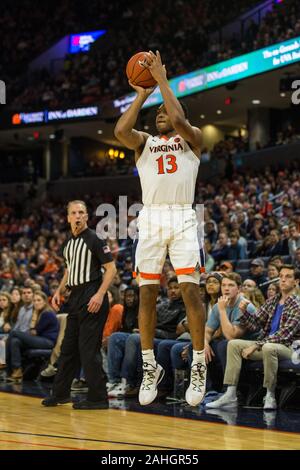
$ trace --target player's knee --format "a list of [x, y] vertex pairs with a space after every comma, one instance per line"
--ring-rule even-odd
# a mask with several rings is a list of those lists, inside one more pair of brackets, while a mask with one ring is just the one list
[[180, 284], [180, 287], [183, 299], [186, 305], [190, 306], [196, 306], [196, 305], [200, 307], [199, 303], [200, 301], [200, 295], [199, 288], [198, 284], [191, 282], [185, 282]]
[[151, 303], [156, 303], [157, 296], [158, 294], [159, 284], [146, 284], [141, 286], [140, 287], [140, 305], [144, 307], [150, 306], [153, 304]]

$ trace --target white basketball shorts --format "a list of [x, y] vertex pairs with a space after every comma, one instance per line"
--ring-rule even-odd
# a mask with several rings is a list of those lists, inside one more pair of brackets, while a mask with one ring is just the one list
[[[180, 282], [187, 282], [187, 275], [192, 275], [196, 272], [204, 271], [204, 256], [198, 240], [198, 224], [196, 214], [190, 205], [153, 205], [149, 206], [144, 206], [139, 214], [137, 223], [138, 235], [135, 252], [134, 261], [134, 275], [139, 274], [141, 286], [144, 280], [151, 281], [146, 284], [154, 283], [158, 285], [167, 254], [169, 254], [170, 259], [179, 281]], [[189, 282], [199, 283], [198, 277], [193, 280], [189, 276]]]

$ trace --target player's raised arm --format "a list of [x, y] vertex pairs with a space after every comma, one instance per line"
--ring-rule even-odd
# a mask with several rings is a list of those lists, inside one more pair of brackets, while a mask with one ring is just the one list
[[137, 93], [137, 96], [133, 102], [127, 110], [123, 114], [119, 119], [117, 123], [115, 128], [114, 133], [117, 139], [124, 145], [128, 148], [137, 151], [144, 146], [149, 134], [134, 129], [140, 109], [141, 109], [144, 103], [152, 92], [153, 88], [145, 89], [141, 87], [132, 85], [129, 81], [129, 84], [134, 88]]
[[153, 77], [158, 83], [164, 102], [167, 113], [176, 132], [185, 140], [189, 143], [196, 154], [200, 154], [200, 149], [202, 141], [202, 134], [200, 129], [191, 125], [185, 116], [184, 112], [180, 103], [174, 94], [168, 82], [165, 66], [162, 63], [159, 51], [157, 51], [155, 55], [151, 50], [146, 56], [145, 67], [149, 69]]

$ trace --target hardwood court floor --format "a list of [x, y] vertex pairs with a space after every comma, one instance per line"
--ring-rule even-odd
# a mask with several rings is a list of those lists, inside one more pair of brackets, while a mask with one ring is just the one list
[[161, 450], [180, 449], [206, 450], [221, 449], [265, 449], [270, 450], [281, 449], [300, 450], [300, 435], [296, 433], [246, 427], [207, 421], [139, 412], [119, 409], [112, 409], [101, 411], [85, 411], [73, 410], [71, 404], [61, 406], [53, 408], [45, 408], [40, 405], [40, 398], [0, 392], [0, 449], [51, 450], [77, 450], [81, 449], [106, 450], [146, 450], [157, 449]]

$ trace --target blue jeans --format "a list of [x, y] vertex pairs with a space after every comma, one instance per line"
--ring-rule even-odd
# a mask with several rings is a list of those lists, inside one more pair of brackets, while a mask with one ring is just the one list
[[107, 354], [108, 370], [108, 374], [109, 382], [114, 383], [121, 381], [121, 373], [124, 355], [125, 353], [125, 347], [127, 338], [131, 335], [129, 334], [131, 333], [117, 332], [111, 335], [108, 340]]
[[181, 355], [183, 348], [191, 343], [189, 341], [167, 340], [161, 340], [158, 345], [157, 358], [157, 362], [164, 368], [165, 372], [164, 378], [161, 382], [159, 387], [162, 389], [170, 390], [173, 388], [174, 376], [174, 369], [184, 369], [189, 365], [181, 357]]
[[22, 367], [22, 351], [29, 349], [52, 349], [54, 346], [54, 342], [51, 340], [44, 337], [38, 336], [34, 336], [29, 333], [16, 330], [13, 330], [10, 334], [8, 339], [6, 343], [6, 355], [7, 365], [14, 369]]
[[[141, 350], [140, 335], [133, 333], [116, 332], [109, 337], [108, 344], [108, 351], [107, 355], [108, 361], [108, 373], [109, 381], [113, 383], [118, 382], [123, 378], [125, 378], [128, 384], [133, 387], [137, 386], [141, 379], [142, 375], [142, 361]], [[154, 339], [154, 351], [156, 351], [158, 343], [162, 340]]]

